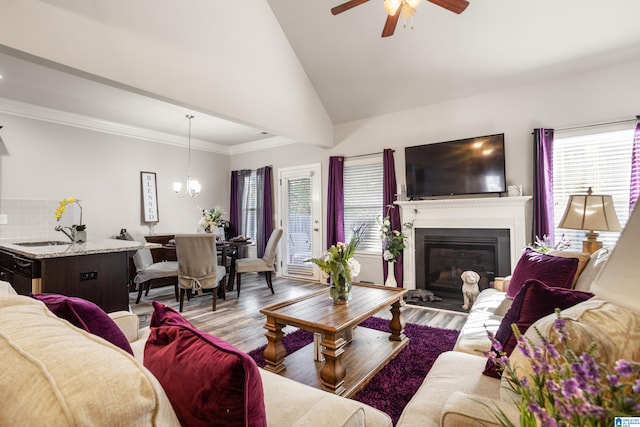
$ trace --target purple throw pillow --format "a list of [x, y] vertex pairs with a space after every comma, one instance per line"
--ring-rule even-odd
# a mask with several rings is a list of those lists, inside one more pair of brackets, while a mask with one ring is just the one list
[[144, 354], [144, 364], [158, 380], [166, 393], [181, 424], [187, 426], [236, 426], [263, 427], [267, 425], [262, 380], [257, 366], [252, 358], [223, 340], [205, 332], [198, 330], [178, 313], [169, 307], [154, 301], [154, 312], [150, 321], [151, 333], [146, 344]]
[[31, 294], [31, 297], [44, 303], [50, 311], [58, 317], [68, 321], [75, 326], [88, 332], [98, 336], [108, 341], [133, 355], [131, 347], [125, 335], [105, 311], [94, 303], [78, 297], [70, 297], [57, 294], [44, 293], [42, 294]]
[[557, 257], [537, 252], [527, 248], [514, 269], [507, 292], [507, 298], [513, 299], [525, 282], [533, 279], [538, 280], [551, 287], [570, 288], [572, 287], [574, 277], [578, 267], [579, 261], [577, 258], [571, 258]]
[[[517, 294], [510, 308], [505, 315], [496, 333], [495, 338], [502, 346], [504, 352], [508, 356], [512, 353], [518, 343], [512, 329], [512, 324], [516, 324], [520, 332], [524, 334], [529, 327], [539, 319], [553, 313], [556, 308], [563, 310], [593, 297], [592, 293], [570, 289], [550, 287], [537, 280], [531, 280], [526, 282]], [[483, 374], [494, 377], [500, 378], [501, 374], [493, 360], [489, 359], [486, 364]]]

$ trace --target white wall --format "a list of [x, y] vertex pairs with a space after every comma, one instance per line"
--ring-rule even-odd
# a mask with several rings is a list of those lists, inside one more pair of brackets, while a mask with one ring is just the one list
[[[250, 168], [271, 164], [276, 177], [278, 168], [303, 163], [322, 162], [323, 211], [326, 212], [328, 157], [334, 155], [355, 155], [380, 152], [385, 148], [393, 148], [398, 183], [404, 183], [404, 147], [496, 133], [505, 133], [507, 184], [522, 184], [524, 195], [531, 195], [533, 190], [532, 130], [537, 127], [559, 128], [634, 118], [640, 111], [640, 58], [635, 58], [601, 68], [590, 68], [587, 72], [577, 73], [504, 90], [340, 125], [335, 126], [336, 147], [326, 149], [298, 144], [268, 150], [231, 156], [231, 169]], [[379, 283], [383, 279], [381, 262], [375, 274]]]
[[[148, 171], [157, 173], [159, 213], [160, 220], [155, 227], [155, 234], [185, 232], [194, 232], [201, 215], [200, 207], [209, 208], [219, 204], [228, 210], [229, 198], [229, 156], [196, 150], [192, 151], [192, 175], [204, 185], [201, 195], [195, 199], [176, 197], [171, 187], [174, 181], [186, 181], [187, 165], [187, 149], [179, 147], [93, 131], [10, 115], [0, 114], [0, 125], [4, 126], [0, 133], [0, 213], [2, 213], [2, 200], [12, 199], [25, 200], [60, 200], [71, 195], [82, 200], [84, 221], [88, 226], [87, 231], [90, 239], [107, 238], [117, 234], [121, 228], [150, 232], [149, 227], [141, 221], [140, 171]], [[0, 225], [0, 240], [3, 232], [18, 219], [10, 217], [7, 226]]]
[[2, 2], [0, 17], [0, 38], [2, 45], [130, 88], [134, 88], [160, 98], [173, 100], [177, 105], [196, 106], [201, 110], [295, 140], [328, 146], [332, 144], [332, 123], [321, 102], [266, 1], [229, 1], [194, 0], [189, 2], [163, 2], [160, 8], [155, 0], [88, 2], [22, 0]]
[[[525, 86], [429, 106], [361, 121], [336, 126], [336, 145], [338, 149], [343, 146], [356, 147], [363, 152], [379, 150], [384, 147], [396, 148], [497, 133], [505, 133], [507, 184], [522, 184], [524, 194], [532, 194], [532, 130], [537, 127], [559, 128], [633, 118], [640, 113], [640, 81], [637, 77], [640, 70], [640, 57], [617, 64], [580, 74], [574, 73], [565, 77], [531, 83]], [[396, 164], [402, 167], [398, 180], [404, 183], [404, 150], [396, 150]]]

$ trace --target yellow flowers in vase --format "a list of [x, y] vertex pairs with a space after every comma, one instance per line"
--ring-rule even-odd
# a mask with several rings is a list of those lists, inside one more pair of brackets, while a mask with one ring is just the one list
[[[69, 197], [60, 201], [55, 213], [56, 221], [60, 221], [61, 218], [70, 204], [76, 204], [80, 210], [79, 224], [74, 224], [70, 227], [63, 227], [58, 224], [55, 228], [56, 231], [61, 231], [75, 243], [86, 242], [86, 224], [82, 224], [82, 207], [79, 202], [81, 201], [73, 197]], [[69, 229], [70, 233], [64, 230], [65, 228]]]

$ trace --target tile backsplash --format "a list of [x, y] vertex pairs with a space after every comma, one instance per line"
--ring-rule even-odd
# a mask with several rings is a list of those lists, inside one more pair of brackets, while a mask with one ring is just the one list
[[0, 199], [0, 214], [7, 215], [7, 224], [0, 224], [0, 240], [7, 241], [30, 240], [42, 239], [43, 240], [66, 240], [67, 238], [60, 232], [54, 230], [56, 225], [55, 214], [59, 204], [59, 200], [36, 200], [14, 199]]

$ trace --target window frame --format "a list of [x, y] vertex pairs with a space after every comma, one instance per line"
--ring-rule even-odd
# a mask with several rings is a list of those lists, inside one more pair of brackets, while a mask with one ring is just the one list
[[[626, 122], [555, 131], [553, 147], [554, 240], [557, 244], [563, 235], [571, 242], [570, 250], [581, 251], [586, 231], [559, 228], [558, 225], [562, 217], [571, 194], [586, 194], [589, 187], [593, 188], [594, 194], [605, 194], [613, 196], [615, 209], [622, 229], [626, 225], [629, 215], [628, 203], [630, 190], [631, 154], [633, 143], [635, 122]], [[605, 247], [614, 247], [621, 232], [599, 232], [599, 239]], [[605, 156], [602, 151], [611, 153], [621, 148], [625, 151], [616, 151], [616, 155]], [[585, 151], [589, 150], [594, 154], [582, 156], [577, 150]], [[612, 148], [611, 143], [626, 147]], [[568, 179], [563, 179], [570, 176], [575, 177], [575, 181]], [[567, 163], [573, 163], [573, 168], [567, 167]], [[624, 163], [623, 159], [628, 159], [628, 164]], [[566, 154], [562, 155], [563, 150]]]
[[[364, 247], [361, 245], [357, 252], [361, 254], [372, 255], [382, 255], [382, 243], [379, 237], [378, 222], [384, 214], [383, 204], [384, 206], [383, 191], [384, 179], [383, 160], [382, 153], [364, 158], [353, 159], [345, 158], [344, 167], [343, 186], [345, 198], [344, 203], [345, 237], [346, 242], [350, 241], [352, 233], [347, 216], [347, 211], [354, 208], [348, 208], [347, 197], [347, 187], [349, 184], [347, 181], [347, 168], [357, 166], [379, 165], [380, 170], [379, 183], [379, 200], [372, 201], [367, 207], [367, 209], [378, 209], [378, 214], [369, 223], [366, 231], [368, 238], [365, 238]], [[377, 203], [378, 207], [374, 208]], [[359, 203], [358, 206], [363, 207]]]

